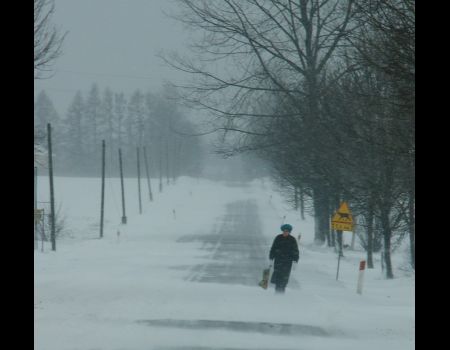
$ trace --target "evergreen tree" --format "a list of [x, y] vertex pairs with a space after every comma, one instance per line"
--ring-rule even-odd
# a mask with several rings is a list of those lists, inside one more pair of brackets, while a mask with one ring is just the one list
[[127, 136], [127, 145], [125, 154], [124, 165], [130, 173], [135, 174], [136, 172], [135, 166], [136, 148], [143, 146], [144, 126], [145, 111], [144, 106], [144, 96], [140, 90], [136, 90], [130, 98], [127, 108], [127, 124], [126, 128]]
[[46, 137], [47, 133], [47, 123], [51, 123], [53, 130], [55, 130], [54, 135], [58, 134], [59, 123], [60, 119], [58, 114], [55, 109], [50, 99], [47, 95], [43, 89], [38, 95], [34, 107], [34, 130], [35, 144], [39, 144], [46, 149], [47, 147]]
[[134, 138], [134, 143], [138, 146], [143, 145], [145, 121], [144, 123], [146, 114], [144, 104], [144, 96], [140, 90], [136, 90], [132, 95], [128, 106], [129, 120], [131, 124], [132, 134]]
[[72, 174], [80, 174], [86, 169], [86, 149], [85, 142], [86, 142], [83, 131], [83, 127], [85, 115], [85, 104], [81, 92], [78, 90], [68, 110], [66, 121], [67, 129], [66, 127], [65, 145], [64, 149], [66, 153], [66, 167], [68, 172]]
[[101, 131], [101, 138], [105, 139], [109, 156], [108, 154], [109, 159], [113, 153], [114, 147], [114, 112], [114, 96], [112, 91], [107, 87], [104, 91], [103, 98], [101, 102]]
[[121, 92], [122, 93], [115, 93], [114, 96], [114, 137], [116, 149], [119, 148], [123, 148], [126, 142], [126, 115], [127, 103], [125, 95]]
[[95, 82], [92, 86], [87, 99], [86, 106], [86, 121], [83, 132], [86, 136], [87, 164], [89, 171], [92, 173], [96, 171], [98, 163], [97, 155], [99, 154], [98, 150], [100, 149], [101, 145], [100, 127], [101, 119], [101, 102], [99, 94], [99, 88]]
[[64, 169], [63, 164], [64, 160], [63, 143], [64, 125], [61, 121], [59, 116], [54, 107], [53, 103], [43, 90], [38, 95], [34, 108], [35, 128], [34, 132], [35, 152], [35, 157], [39, 158], [38, 164], [47, 164], [47, 155], [45, 154], [48, 147], [47, 128], [47, 124], [50, 123], [52, 127], [52, 136], [54, 171], [57, 175]]

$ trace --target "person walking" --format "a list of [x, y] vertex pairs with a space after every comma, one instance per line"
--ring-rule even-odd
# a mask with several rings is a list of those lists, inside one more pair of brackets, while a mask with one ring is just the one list
[[275, 285], [275, 289], [276, 293], [284, 293], [286, 286], [287, 286], [293, 262], [297, 263], [299, 258], [299, 251], [296, 239], [289, 234], [292, 232], [293, 227], [289, 224], [285, 224], [280, 227], [282, 233], [276, 236], [271, 247], [269, 255], [269, 259], [274, 261], [274, 270], [270, 282]]

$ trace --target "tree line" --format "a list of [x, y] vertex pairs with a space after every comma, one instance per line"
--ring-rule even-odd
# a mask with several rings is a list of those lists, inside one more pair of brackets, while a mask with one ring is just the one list
[[175, 178], [181, 175], [197, 176], [201, 170], [202, 148], [198, 138], [182, 136], [186, 134], [195, 134], [195, 129], [193, 125], [170, 98], [172, 93], [168, 88], [160, 93], [144, 93], [138, 89], [129, 96], [121, 92], [114, 92], [108, 87], [101, 91], [96, 82], [94, 83], [85, 97], [80, 90], [76, 92], [64, 118], [59, 116], [45, 91], [41, 91], [36, 98], [34, 111], [35, 125], [35, 143], [37, 152], [45, 153], [47, 123], [51, 123], [53, 132], [55, 174], [77, 176], [99, 176], [101, 167], [101, 142], [105, 139], [108, 169], [112, 169], [108, 176], [118, 176], [118, 148], [122, 150], [124, 172], [126, 176], [136, 176], [136, 149], [145, 147], [152, 177], [159, 177]]
[[336, 233], [330, 229], [330, 218], [342, 200], [348, 201], [357, 220], [357, 231], [367, 252], [368, 268], [373, 267], [373, 253], [382, 249], [387, 278], [394, 278], [390, 252], [399, 240], [409, 236], [411, 266], [415, 265], [415, 2], [411, 0], [228, 0], [213, 2], [202, 0], [178, 0], [182, 12], [173, 16], [201, 35], [199, 40], [192, 45], [194, 58], [186, 59], [175, 54], [164, 57], [168, 64], [193, 76], [190, 86], [184, 86], [184, 100], [188, 103], [210, 111], [224, 140], [221, 152], [226, 155], [253, 152], [268, 161], [288, 200], [302, 211], [310, 209], [315, 218], [315, 243], [336, 246]]

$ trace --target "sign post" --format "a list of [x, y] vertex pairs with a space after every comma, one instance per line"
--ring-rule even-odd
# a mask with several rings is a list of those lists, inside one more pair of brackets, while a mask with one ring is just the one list
[[339, 269], [340, 261], [341, 256], [343, 256], [342, 249], [342, 231], [353, 231], [353, 218], [347, 203], [346, 202], [342, 202], [339, 208], [333, 216], [331, 221], [331, 225], [332, 229], [337, 231], [339, 249], [338, 264], [337, 269], [336, 280], [338, 280]]
[[[342, 255], [340, 250], [339, 252], [338, 257], [337, 273], [336, 274], [336, 282], [338, 279], [339, 271], [340, 263], [340, 259]], [[338, 231], [338, 233], [340, 232], [342, 235], [342, 231], [339, 231]]]

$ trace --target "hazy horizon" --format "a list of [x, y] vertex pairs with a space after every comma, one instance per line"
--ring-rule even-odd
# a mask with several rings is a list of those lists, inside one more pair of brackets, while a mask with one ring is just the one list
[[50, 97], [60, 117], [64, 118], [70, 103], [79, 89], [85, 96], [95, 81], [102, 92], [107, 86], [116, 92], [122, 92], [128, 95], [139, 89], [144, 92], [158, 92], [167, 81], [176, 82], [183, 78], [181, 73], [166, 66], [157, 55], [162, 52], [177, 51], [185, 51], [188, 33], [182, 29], [181, 24], [164, 15], [173, 10], [173, 2], [165, 0], [133, 0], [129, 1], [117, 0], [55, 0], [55, 11], [51, 21], [63, 32], [68, 32], [64, 42], [62, 55], [55, 61], [51, 78], [35, 80], [34, 85], [35, 97], [42, 89]]

